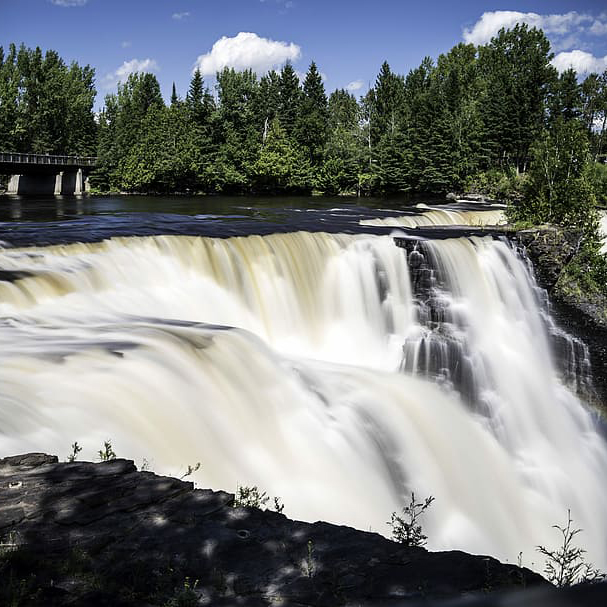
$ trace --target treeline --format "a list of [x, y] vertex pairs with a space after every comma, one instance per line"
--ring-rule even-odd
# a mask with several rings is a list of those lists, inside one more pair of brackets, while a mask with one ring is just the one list
[[[105, 99], [105, 106], [95, 121], [92, 110], [94, 93], [92, 68], [67, 67], [55, 53], [11, 47], [0, 63], [0, 148], [8, 150], [59, 153], [97, 153], [100, 161], [92, 182], [98, 191], [262, 193], [387, 194], [405, 192], [441, 192], [474, 188], [508, 195], [534, 158], [533, 145], [547, 136], [558, 120], [573, 121], [582, 131], [592, 158], [599, 159], [606, 149], [607, 73], [589, 75], [581, 84], [572, 69], [559, 75], [553, 66], [549, 42], [542, 31], [519, 25], [510, 30], [501, 30], [489, 43], [479, 47], [460, 43], [436, 61], [426, 58], [405, 76], [393, 72], [387, 62], [382, 65], [373, 88], [359, 100], [346, 90], [337, 90], [327, 96], [319, 70], [312, 62], [302, 83], [290, 64], [259, 77], [251, 71], [238, 72], [227, 68], [218, 74], [213, 95], [197, 71], [183, 97], [174, 90], [168, 106], [163, 100], [156, 76], [148, 73], [133, 74]], [[607, 176], [597, 173], [603, 180], [607, 199]]]
[[94, 84], [95, 72], [90, 66], [81, 67], [75, 62], [68, 67], [55, 51], [50, 50], [43, 54], [40, 48], [28, 49], [23, 45], [18, 49], [12, 43], [7, 50], [0, 46], [0, 151], [29, 153], [95, 155], [97, 148], [97, 125], [94, 118], [93, 108], [96, 92]]
[[576, 120], [584, 130], [595, 158], [603, 152], [607, 111], [607, 75], [591, 74], [580, 84], [573, 69], [559, 75], [550, 63], [553, 56], [544, 32], [521, 25], [500, 33], [485, 46], [459, 44], [435, 62], [428, 58], [405, 76], [394, 73], [384, 62], [373, 88], [359, 100], [345, 90], [337, 90], [327, 97], [317, 66], [313, 62], [301, 84], [291, 64], [258, 78], [253, 72], [225, 69], [217, 74], [216, 95], [211, 94], [197, 72], [183, 100], [174, 92], [169, 106], [164, 105], [155, 75], [135, 73], [108, 98], [98, 126], [100, 166], [97, 184], [100, 189], [138, 191], [271, 192], [388, 194], [399, 192], [442, 192], [474, 186], [490, 188], [499, 176], [527, 171], [532, 147], [559, 118]]

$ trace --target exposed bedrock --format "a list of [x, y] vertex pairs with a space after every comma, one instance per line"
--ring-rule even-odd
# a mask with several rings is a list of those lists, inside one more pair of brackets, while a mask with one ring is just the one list
[[[220, 491], [194, 489], [192, 483], [136, 470], [132, 461], [120, 459], [96, 464], [86, 462], [58, 463], [56, 457], [36, 453], [0, 459], [0, 536], [2, 543], [0, 570], [3, 580], [12, 580], [0, 592], [18, 592], [27, 599], [18, 604], [70, 605], [74, 604], [141, 605], [191, 604], [230, 605], [401, 605], [525, 587], [546, 587], [547, 582], [531, 571], [484, 556], [475, 556], [458, 551], [430, 552], [422, 548], [408, 548], [375, 534], [320, 522], [312, 524], [290, 520], [280, 513], [233, 506], [234, 495]], [[180, 596], [193, 598], [193, 603], [170, 603]]]
[[607, 298], [584, 294], [566, 275], [563, 271], [577, 252], [580, 236], [578, 232], [551, 226], [537, 228], [518, 231], [515, 236], [515, 240], [522, 245], [533, 265], [538, 282], [548, 292], [552, 306], [552, 312], [558, 325], [569, 333], [583, 340], [589, 349], [593, 382], [598, 394], [598, 399], [603, 411], [607, 411]]

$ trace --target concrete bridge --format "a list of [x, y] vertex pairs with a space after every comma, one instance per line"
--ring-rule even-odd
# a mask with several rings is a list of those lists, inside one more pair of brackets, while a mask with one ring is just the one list
[[0, 152], [0, 175], [10, 175], [7, 194], [66, 195], [83, 194], [89, 190], [88, 174], [95, 167], [97, 159], [94, 157], [64, 156], [40, 154], [29, 154]]

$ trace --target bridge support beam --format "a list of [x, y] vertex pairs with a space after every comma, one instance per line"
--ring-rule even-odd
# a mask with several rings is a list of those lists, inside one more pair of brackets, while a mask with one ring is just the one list
[[12, 175], [9, 180], [7, 194], [20, 195], [81, 195], [89, 190], [88, 178], [84, 177], [82, 169], [72, 172], [62, 171], [54, 175], [26, 174], [16, 175]]
[[19, 193], [19, 187], [20, 183], [21, 175], [12, 175], [9, 180], [8, 184], [7, 193], [15, 195]]
[[54, 195], [61, 195], [62, 193], [63, 177], [63, 171], [61, 171], [55, 176], [55, 180]]
[[82, 168], [74, 168], [65, 169], [56, 173], [25, 172], [21, 174], [12, 174], [9, 179], [7, 193], [15, 195], [42, 195], [46, 196], [55, 195], [81, 195], [90, 191], [90, 184], [88, 176]]
[[79, 168], [76, 173], [75, 188], [73, 193], [76, 195], [80, 195], [84, 193], [83, 174], [82, 169]]
[[54, 175], [33, 175], [21, 174], [19, 175], [12, 175], [9, 180], [8, 189], [8, 194], [23, 195], [51, 195], [55, 192], [56, 178]]

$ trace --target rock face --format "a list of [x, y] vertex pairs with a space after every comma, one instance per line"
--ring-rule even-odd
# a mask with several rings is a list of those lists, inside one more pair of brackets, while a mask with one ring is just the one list
[[552, 226], [516, 231], [516, 238], [525, 248], [529, 257], [533, 263], [538, 280], [542, 286], [552, 293], [558, 281], [563, 269], [575, 255], [579, 246], [580, 234], [573, 231], [568, 231]]
[[575, 295], [575, 288], [571, 289], [560, 280], [563, 270], [577, 252], [581, 235], [577, 232], [551, 226], [517, 231], [514, 237], [517, 242], [523, 245], [529, 258], [533, 264], [538, 283], [548, 291], [552, 305], [552, 312], [558, 324], [569, 333], [583, 340], [590, 352], [593, 382], [597, 393], [596, 403], [607, 415], [607, 300], [601, 296]]
[[0, 578], [11, 582], [0, 586], [0, 604], [39, 605], [316, 605], [320, 606], [417, 604], [430, 598], [463, 596], [469, 593], [548, 584], [536, 573], [483, 556], [474, 556], [458, 551], [431, 553], [422, 548], [406, 548], [379, 535], [320, 522], [310, 524], [287, 519], [284, 515], [254, 508], [233, 507], [233, 494], [193, 488], [192, 483], [136, 470], [132, 461], [118, 459], [101, 463], [58, 463], [57, 458], [43, 454], [28, 454], [0, 459]]

